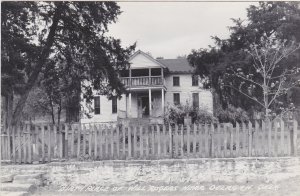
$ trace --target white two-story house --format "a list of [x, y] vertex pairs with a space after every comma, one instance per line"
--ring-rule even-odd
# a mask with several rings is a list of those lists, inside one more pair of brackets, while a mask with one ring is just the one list
[[169, 104], [173, 105], [190, 103], [197, 107], [203, 107], [212, 113], [213, 107], [213, 103], [212, 94], [209, 90], [203, 89], [199, 77], [193, 77], [194, 68], [190, 66], [186, 58], [170, 59], [156, 59], [145, 53], [139, 50], [130, 57], [130, 69], [121, 73], [120, 78], [125, 85], [128, 93], [123, 95], [121, 99], [116, 99], [108, 100], [107, 96], [95, 95], [94, 97], [94, 101], [91, 106], [93, 108], [89, 112], [90, 118], [84, 117], [81, 118], [81, 123], [111, 123], [125, 121], [147, 121], [151, 122], [162, 123], [163, 118], [166, 106]]

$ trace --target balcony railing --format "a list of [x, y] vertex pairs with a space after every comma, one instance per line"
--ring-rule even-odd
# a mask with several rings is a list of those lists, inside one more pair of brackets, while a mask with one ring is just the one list
[[162, 77], [160, 76], [150, 76], [152, 77], [146, 76], [142, 76], [144, 77], [122, 77], [120, 78], [122, 82], [125, 86], [152, 86], [163, 85], [164, 83], [164, 81]]

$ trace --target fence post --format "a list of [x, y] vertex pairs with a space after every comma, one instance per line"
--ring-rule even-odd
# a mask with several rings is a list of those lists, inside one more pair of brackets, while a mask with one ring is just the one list
[[174, 142], [175, 146], [174, 157], [177, 157], [178, 155], [178, 126], [179, 125], [175, 124], [175, 135]]
[[21, 125], [18, 126], [18, 132], [17, 130], [18, 134], [18, 148], [19, 146], [18, 152], [18, 156], [19, 154], [18, 158], [19, 160], [18, 161], [20, 165], [22, 161], [22, 153], [21, 138]]
[[236, 148], [236, 152], [235, 156], [238, 157], [239, 157], [240, 142], [240, 138], [239, 134], [240, 126], [238, 122], [236, 122], [236, 129], [235, 127], [236, 135], [236, 143], [235, 141]]
[[184, 127], [185, 126], [181, 125], [181, 129], [180, 133], [181, 137], [180, 136], [181, 140], [181, 157], [185, 156], [184, 155]]
[[298, 123], [296, 119], [294, 119], [293, 122], [293, 148], [294, 156], [297, 156], [297, 137], [298, 127]]
[[133, 129], [133, 137], [134, 135], [133, 140], [134, 140], [133, 143], [133, 157], [136, 158], [137, 158], [137, 126], [134, 126]]
[[[74, 144], [75, 146], [74, 141], [74, 134], [75, 130], [74, 125], [71, 125], [71, 132], [72, 130], [71, 137], [71, 158], [75, 157], [74, 156]], [[54, 130], [55, 132], [55, 129]]]
[[144, 154], [144, 145], [143, 140], [144, 142], [143, 131], [143, 127], [141, 124], [140, 129], [140, 158], [143, 158]]
[[271, 149], [272, 145], [271, 147], [271, 138], [272, 134], [271, 136], [272, 132], [271, 133], [272, 129], [272, 123], [268, 117], [267, 121], [267, 125], [268, 135], [268, 154], [269, 158], [271, 155], [271, 151], [272, 153]]
[[168, 156], [167, 155], [167, 145], [166, 140], [167, 142], [166, 137], [166, 128], [164, 123], [162, 127], [163, 127], [163, 147], [164, 157]]
[[161, 156], [161, 139], [160, 128], [158, 124], [156, 125], [157, 131], [157, 140], [158, 144], [157, 153], [159, 159]]
[[13, 152], [12, 150], [13, 158], [13, 162], [15, 165], [16, 161], [16, 144], [15, 131], [16, 127], [14, 127], [16, 126], [12, 127], [12, 148]]
[[[103, 142], [105, 138], [104, 138], [103, 134], [104, 135], [103, 133], [104, 131], [102, 126], [100, 125], [98, 126], [99, 130], [99, 136], [100, 134], [99, 143], [99, 149], [100, 153], [99, 154], [99, 158], [102, 159], [104, 158], [103, 146]], [[119, 157], [120, 159], [120, 156]]]
[[111, 134], [111, 141], [110, 139], [111, 145], [111, 159], [114, 159], [115, 156], [114, 151], [114, 135], [115, 129], [111, 126], [110, 130]]
[[86, 154], [86, 141], [87, 129], [84, 123], [83, 125], [83, 156], [87, 155]]
[[205, 152], [205, 157], [209, 157], [209, 136], [208, 127], [207, 123], [205, 123], [204, 130], [204, 136], [205, 140], [204, 142], [205, 148], [204, 146]]
[[284, 156], [284, 135], [285, 125], [283, 120], [281, 117], [280, 122], [280, 152], [281, 156]]
[[[110, 155], [109, 154], [108, 147], [109, 149], [109, 143], [108, 134], [109, 130], [107, 126], [105, 126], [105, 141], [104, 139], [105, 145], [105, 158], [108, 159], [109, 159]], [[125, 130], [124, 133], [125, 135]], [[125, 139], [125, 136], [124, 137]], [[125, 142], [124, 143], [125, 145]]]
[[125, 151], [126, 146], [125, 141], [126, 143], [125, 137], [126, 139], [125, 127], [123, 124], [122, 128], [123, 142], [123, 158], [126, 159], [126, 149]]
[[230, 157], [231, 157], [235, 156], [233, 154], [233, 138], [234, 140], [233, 136], [234, 132], [233, 134], [233, 125], [231, 124], [229, 125], [230, 133]]
[[149, 158], [149, 128], [150, 130], [149, 126], [146, 126], [145, 134], [146, 136], [146, 159]]
[[221, 138], [220, 133], [221, 135], [221, 130], [220, 123], [218, 123], [217, 126], [217, 135], [216, 133], [217, 140], [217, 144], [216, 142], [217, 146], [217, 156], [220, 157], [221, 157], [221, 153], [222, 155], [221, 150], [221, 144], [222, 146], [221, 141], [222, 141]]
[[97, 160], [98, 156], [98, 130], [96, 124], [93, 124], [94, 136], [94, 159]]
[[248, 124], [248, 156], [251, 157], [252, 155], [252, 129], [253, 129], [251, 121], [249, 121]]
[[223, 124], [223, 151], [222, 156], [223, 158], [227, 156], [227, 130], [228, 126]]
[[266, 129], [266, 125], [265, 120], [262, 120], [262, 132], [261, 130], [262, 134], [262, 140], [261, 142], [262, 146], [261, 150], [262, 152], [262, 156], [266, 156], [266, 152], [267, 144], [266, 146], [267, 142], [266, 135], [267, 130]]
[[293, 140], [292, 136], [293, 137], [292, 133], [293, 131], [293, 127], [291, 130], [290, 127], [287, 131], [287, 155], [290, 156], [292, 155], [292, 145], [291, 147]]
[[42, 129], [42, 133], [41, 137], [42, 141], [42, 163], [46, 162], [45, 161], [45, 129], [44, 124], [40, 125], [42, 126], [41, 129]]
[[155, 155], [155, 129], [154, 125], [152, 125], [154, 126], [150, 125], [151, 135], [151, 153], [154, 158]]
[[26, 123], [25, 128], [23, 128], [23, 141], [24, 155], [24, 163], [27, 163], [27, 157], [28, 159], [27, 155], [28, 157], [27, 152], [27, 126], [28, 126]]
[[[280, 140], [278, 140], [278, 136], [280, 139], [280, 133], [281, 135], [280, 130], [281, 128], [280, 123], [280, 119], [276, 119], [274, 123], [275, 123], [274, 128], [275, 133], [274, 134], [274, 145], [275, 143], [274, 149], [275, 155], [276, 157], [280, 155]], [[278, 124], [279, 126], [279, 132], [278, 129]]]
[[4, 148], [4, 141], [3, 143], [4, 139], [3, 141], [2, 136], [3, 129], [0, 129], [0, 162], [3, 158], [3, 155], [4, 151], [3, 146]]
[[243, 155], [246, 156], [247, 156], [248, 152], [248, 149], [246, 147], [248, 139], [247, 136], [248, 134], [246, 130], [246, 126], [244, 122], [242, 122], [242, 126], [243, 140]]
[[260, 151], [259, 144], [260, 144], [259, 141], [260, 134], [259, 129], [259, 125], [256, 119], [255, 122], [255, 135], [256, 135], [254, 143], [255, 145], [255, 155], [258, 156], [260, 155]]
[[191, 156], [190, 155], [190, 124], [187, 124], [187, 157]]
[[38, 163], [40, 162], [40, 153], [39, 149], [40, 149], [39, 137], [40, 133], [39, 126], [35, 125], [34, 128], [35, 145], [34, 148], [35, 146], [34, 150], [35, 148], [34, 153], [34, 162], [35, 160], [37, 164]]
[[77, 138], [78, 136], [77, 141], [77, 158], [80, 158], [80, 147], [81, 143], [80, 145], [81, 141], [81, 124], [79, 124], [78, 127], [78, 131]]
[[12, 160], [12, 156], [11, 145], [11, 133], [12, 127], [10, 126], [8, 126], [7, 137], [8, 135], [8, 153], [7, 151], [9, 160]]
[[195, 156], [197, 154], [196, 151], [196, 134], [197, 130], [195, 122], [193, 125], [193, 155]]
[[62, 137], [63, 139], [62, 138], [63, 144], [63, 155], [65, 159], [68, 159], [68, 132], [69, 128], [67, 124], [63, 124], [62, 126], [64, 127], [64, 131], [62, 131]]
[[28, 162], [31, 163], [32, 163], [32, 142], [33, 144], [32, 135], [31, 127], [29, 124], [29, 130], [28, 128], [29, 132], [29, 140], [28, 144], [29, 158]]
[[173, 154], [172, 143], [173, 139], [172, 138], [172, 128], [170, 124], [168, 125], [169, 129], [169, 151], [171, 158], [173, 158]]
[[89, 134], [89, 152], [88, 150], [89, 157], [92, 157], [92, 139], [93, 129], [92, 131], [93, 127], [90, 123], [89, 125], [89, 132], [88, 130]]
[[60, 159], [62, 159], [64, 155], [64, 142], [63, 131], [63, 127], [61, 123], [59, 126], [59, 136], [60, 140], [59, 138], [60, 144], [59, 143], [60, 146]]
[[118, 160], [119, 158], [120, 160], [120, 126], [117, 126], [116, 129], [116, 138], [117, 136], [116, 141], [116, 147], [117, 155], [116, 155]]
[[131, 134], [131, 127], [129, 124], [128, 129], [128, 157], [130, 160], [132, 152], [131, 146], [132, 148]]
[[48, 126], [48, 162], [52, 161], [51, 160], [51, 129], [49, 124]]
[[58, 148], [57, 135], [57, 131], [58, 129], [56, 125], [54, 125], [54, 131], [53, 129], [54, 139], [54, 157], [57, 158], [58, 154]]
[[212, 121], [211, 123], [211, 127], [210, 125], [211, 129], [211, 134], [210, 132], [211, 138], [211, 145], [210, 150], [211, 148], [210, 153], [210, 155], [213, 159], [215, 157], [215, 153], [214, 140], [215, 136], [214, 135], [214, 125]]

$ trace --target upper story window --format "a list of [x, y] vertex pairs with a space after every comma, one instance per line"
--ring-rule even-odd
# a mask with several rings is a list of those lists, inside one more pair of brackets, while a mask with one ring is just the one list
[[193, 102], [193, 108], [199, 108], [199, 93], [194, 93], [192, 94]]
[[94, 114], [100, 114], [100, 96], [95, 96], [94, 99]]
[[112, 113], [117, 113], [117, 97], [113, 97], [112, 100]]
[[173, 96], [174, 105], [179, 105], [180, 103], [180, 94], [178, 93], [174, 93]]
[[192, 76], [192, 86], [198, 86], [199, 84], [199, 80], [198, 76], [194, 75], [196, 76]]
[[174, 76], [173, 79], [173, 86], [180, 86], [180, 80], [179, 76]]

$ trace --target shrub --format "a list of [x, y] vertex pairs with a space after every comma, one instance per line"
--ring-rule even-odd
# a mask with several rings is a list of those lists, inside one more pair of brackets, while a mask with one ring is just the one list
[[233, 123], [233, 125], [236, 122], [242, 123], [241, 122], [249, 121], [250, 118], [249, 117], [247, 112], [241, 108], [237, 108], [231, 105], [229, 105], [229, 106], [226, 110], [220, 109], [219, 108], [216, 112], [216, 115], [220, 123]]
[[211, 123], [215, 121], [216, 120], [213, 116], [213, 114], [209, 112], [206, 108], [198, 107], [200, 108], [193, 108], [189, 102], [188, 102], [184, 105], [176, 105], [178, 106], [172, 105], [168, 105], [165, 109], [164, 122], [167, 124], [183, 124], [184, 122], [184, 118], [186, 117], [190, 117], [192, 121], [192, 123]]

